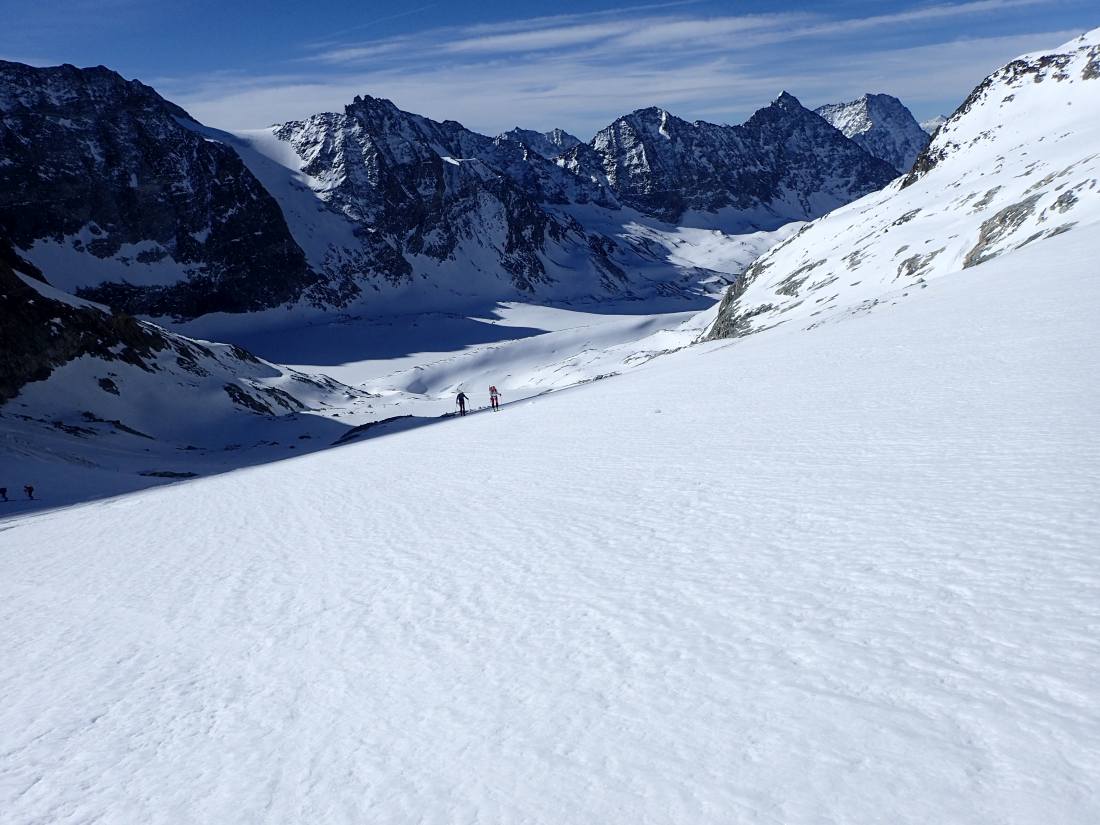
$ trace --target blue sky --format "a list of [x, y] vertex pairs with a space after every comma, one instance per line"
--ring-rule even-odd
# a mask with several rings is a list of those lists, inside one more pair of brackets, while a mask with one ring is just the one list
[[1095, 3], [1075, 0], [959, 0], [955, 2], [695, 2], [643, 3], [458, 0], [391, 3], [279, 0], [250, 4], [208, 0], [145, 2], [141, 0], [0, 0], [0, 57], [37, 64], [105, 65], [148, 83], [210, 125], [244, 129], [343, 107], [356, 93], [387, 97], [403, 108], [439, 119], [451, 118], [490, 134], [517, 125], [545, 130], [557, 125], [586, 138], [617, 116], [643, 106], [658, 105], [686, 118], [738, 123], [786, 89], [811, 107], [872, 91], [896, 94], [921, 118], [952, 110], [982, 77], [1020, 53], [1056, 46], [1100, 22]]

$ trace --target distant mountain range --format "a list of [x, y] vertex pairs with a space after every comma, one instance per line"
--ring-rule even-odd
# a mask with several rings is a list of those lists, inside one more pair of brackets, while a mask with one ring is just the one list
[[659, 108], [643, 109], [618, 119], [586, 143], [560, 130], [541, 133], [517, 128], [495, 138], [400, 110], [388, 101], [361, 95], [339, 113], [325, 113], [258, 131], [230, 134], [205, 127], [149, 87], [104, 68], [40, 68], [0, 61], [0, 223], [23, 258], [38, 266], [55, 287], [129, 313], [183, 320], [210, 313], [249, 313], [289, 305], [314, 311], [446, 309], [501, 300], [569, 300], [699, 294], [701, 282], [726, 283], [742, 266], [708, 260], [685, 264], [672, 237], [680, 225], [741, 234], [814, 218], [888, 183], [900, 170], [863, 136], [853, 141], [785, 93], [740, 126], [688, 123]]

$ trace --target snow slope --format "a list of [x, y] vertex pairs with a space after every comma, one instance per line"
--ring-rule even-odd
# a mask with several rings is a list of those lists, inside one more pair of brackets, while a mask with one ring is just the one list
[[904, 301], [804, 333], [791, 324], [754, 337], [693, 347], [607, 381], [333, 451], [0, 523], [0, 808], [12, 823], [403, 823], [906, 823], [1091, 825], [1100, 820], [1100, 555], [1100, 353], [1095, 236], [1077, 231], [934, 282]]
[[743, 334], [778, 324], [819, 324], [910, 293], [935, 278], [947, 276], [1066, 233], [1095, 236], [1100, 222], [1100, 29], [1096, 29], [1047, 54], [1028, 55], [1011, 62], [981, 83], [936, 134], [907, 176], [812, 223], [756, 260], [725, 298], [712, 334], [716, 337]]
[[29, 483], [38, 489], [38, 501], [0, 502], [5, 515], [98, 497], [283, 457], [291, 451], [327, 446], [356, 424], [377, 420], [374, 396], [339, 383], [322, 374], [308, 374], [269, 363], [236, 346], [186, 338], [72, 296], [44, 282], [44, 274], [18, 255], [5, 237], [0, 239], [0, 486], [14, 491]]

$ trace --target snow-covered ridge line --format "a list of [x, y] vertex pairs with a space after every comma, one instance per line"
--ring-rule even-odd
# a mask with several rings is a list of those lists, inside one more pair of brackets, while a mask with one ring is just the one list
[[1095, 232], [1100, 213], [1100, 35], [1098, 28], [1050, 53], [1019, 57], [985, 79], [936, 133], [909, 175], [812, 223], [756, 261], [737, 284], [728, 291], [709, 334], [712, 338], [742, 335], [780, 324], [815, 325], [886, 302], [900, 300], [932, 278], [948, 275], [1066, 232]]

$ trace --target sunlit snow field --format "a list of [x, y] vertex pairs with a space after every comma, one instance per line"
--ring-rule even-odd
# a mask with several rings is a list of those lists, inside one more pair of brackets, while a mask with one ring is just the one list
[[18, 823], [340, 822], [617, 823], [1097, 823], [1100, 813], [1100, 344], [1094, 331], [1100, 292], [1087, 240], [1071, 234], [1045, 241], [805, 332], [793, 325], [732, 342], [701, 345], [643, 363], [624, 375], [312, 455], [2, 522], [0, 530], [0, 821]]

